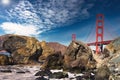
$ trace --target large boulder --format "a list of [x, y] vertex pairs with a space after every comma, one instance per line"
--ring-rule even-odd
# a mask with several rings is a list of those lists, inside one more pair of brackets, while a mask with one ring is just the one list
[[25, 64], [30, 63], [34, 61], [37, 61], [42, 52], [42, 49], [40, 43], [39, 45], [39, 41], [32, 37], [23, 36], [15, 35], [11, 35], [7, 36], [7, 37], [4, 41], [2, 47], [3, 49], [10, 53], [13, 59], [14, 63], [19, 64]]
[[75, 72], [79, 72], [84, 71], [91, 68], [95, 68], [95, 61], [93, 59], [92, 55], [92, 51], [87, 45], [82, 42], [78, 41], [72, 41], [70, 45], [68, 47], [65, 53], [64, 58], [64, 69], [67, 70]]
[[43, 61], [50, 55], [56, 52], [55, 51], [53, 48], [49, 47], [47, 43], [45, 41], [41, 41], [43, 42], [40, 42], [41, 46], [43, 51], [42, 50], [42, 54], [39, 58], [39, 61]]
[[6, 55], [0, 54], [0, 65], [5, 65], [9, 64], [9, 57]]

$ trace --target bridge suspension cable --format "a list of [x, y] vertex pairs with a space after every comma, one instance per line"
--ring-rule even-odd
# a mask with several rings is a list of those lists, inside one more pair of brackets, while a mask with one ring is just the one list
[[[90, 26], [90, 29], [87, 36], [86, 42], [92, 42], [92, 41], [95, 41], [95, 23]], [[93, 37], [94, 37], [94, 38]], [[93, 40], [94, 39], [94, 40]]]

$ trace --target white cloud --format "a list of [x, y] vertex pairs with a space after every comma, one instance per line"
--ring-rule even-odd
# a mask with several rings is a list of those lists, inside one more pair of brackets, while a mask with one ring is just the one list
[[[5, 16], [1, 16], [0, 17], [8, 19], [7, 20], [7, 21], [1, 24], [2, 29], [7, 33], [11, 34], [12, 33], [16, 34], [29, 35], [38, 35], [38, 34], [47, 30], [50, 30], [56, 27], [59, 27], [63, 25], [67, 25], [71, 24], [75, 21], [84, 19], [88, 17], [89, 15], [88, 9], [89, 9], [94, 5], [88, 4], [86, 4], [85, 0], [45, 0], [38, 0], [32, 1], [35, 3], [33, 4], [29, 2], [31, 1], [25, 0], [21, 0], [17, 2], [19, 3], [14, 4], [7, 10], [5, 10], [6, 14]], [[1, 12], [0, 14], [1, 15]]]
[[26, 25], [28, 26], [19, 24], [16, 23], [6, 22], [0, 25], [0, 27], [6, 32], [4, 33], [11, 34], [15, 34], [29, 36], [36, 36], [40, 34], [42, 32], [38, 31], [40, 29], [35, 26], [31, 25]]
[[36, 25], [40, 24], [42, 21], [41, 20], [37, 15], [35, 10], [30, 2], [26, 0], [27, 1], [22, 0], [24, 1], [21, 1], [14, 7], [9, 10], [8, 11], [9, 16], [12, 21], [16, 21], [15, 20], [20, 23], [24, 23], [34, 25], [32, 24]]

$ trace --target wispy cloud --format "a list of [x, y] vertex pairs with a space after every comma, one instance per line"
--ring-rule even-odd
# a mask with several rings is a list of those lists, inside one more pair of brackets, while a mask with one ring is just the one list
[[[88, 9], [89, 9], [94, 5], [88, 4], [84, 1], [86, 0], [35, 0], [33, 4], [30, 1], [26, 0], [22, 0], [17, 3], [7, 10], [6, 11], [8, 21], [11, 21], [9, 22], [4, 22], [1, 26], [2, 29], [5, 30], [6, 33], [11, 33], [24, 34], [16, 31], [18, 27], [16, 26], [19, 26], [19, 31], [21, 31], [21, 29], [25, 30], [29, 28], [33, 29], [33, 32], [30, 34], [28, 31], [26, 34], [24, 33], [26, 35], [33, 35], [34, 32], [34, 35], [38, 35], [40, 34], [38, 33], [43, 32], [47, 30], [50, 30], [56, 27], [59, 27], [64, 25], [68, 25], [74, 23], [77, 19], [81, 20], [89, 17], [89, 14]], [[10, 26], [7, 25], [10, 24]], [[36, 32], [39, 31], [41, 31], [40, 32]], [[15, 27], [10, 27], [13, 26]], [[1, 17], [3, 17], [2, 15]], [[12, 30], [13, 28], [13, 32]]]
[[88, 4], [84, 1], [86, 0], [50, 0], [46, 1], [42, 0], [38, 1], [40, 0], [37, 0], [34, 6], [37, 11], [37, 14], [41, 15], [39, 16], [43, 18], [43, 20], [47, 18], [48, 19], [53, 23], [61, 26], [61, 25], [70, 24], [74, 22], [75, 21], [77, 21], [74, 19], [78, 19], [81, 20], [89, 17], [89, 14], [88, 9], [89, 9], [94, 5], [92, 4]]

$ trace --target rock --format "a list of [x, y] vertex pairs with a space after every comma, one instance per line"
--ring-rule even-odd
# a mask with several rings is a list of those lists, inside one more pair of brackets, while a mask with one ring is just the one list
[[39, 58], [39, 61], [44, 61], [47, 57], [55, 52], [53, 48], [49, 47], [45, 41], [41, 41], [43, 42], [40, 42], [41, 46], [43, 51], [42, 50], [42, 54]]
[[104, 66], [102, 66], [99, 68], [98, 69], [95, 76], [95, 80], [109, 80], [109, 77], [111, 73], [109, 69], [105, 64]]
[[56, 52], [60, 51], [62, 54], [63, 56], [67, 48], [67, 46], [61, 44], [56, 42], [48, 42], [47, 45], [55, 50], [55, 52]]
[[60, 79], [63, 78], [68, 78], [68, 74], [66, 73], [60, 72], [56, 72], [54, 73], [49, 77], [52, 78]]
[[5, 65], [9, 64], [9, 57], [7, 55], [1, 54], [0, 55], [0, 65]]
[[39, 56], [42, 54], [42, 49], [39, 43], [39, 41], [32, 37], [23, 36], [15, 35], [11, 35], [7, 36], [8, 37], [4, 40], [3, 45], [3, 49], [10, 53], [13, 59], [14, 63], [19, 64], [27, 64], [31, 61], [33, 60], [34, 61], [38, 61]]
[[110, 55], [112, 55], [118, 53], [119, 55], [120, 51], [120, 37], [118, 38], [117, 38], [114, 40], [109, 44], [105, 47], [105, 48], [109, 54]]
[[13, 72], [9, 69], [2, 69], [4, 70], [0, 70], [0, 72], [6, 73], [10, 73]]
[[120, 76], [114, 75], [110, 75], [109, 80], [120, 80]]
[[3, 45], [4, 41], [6, 41], [7, 40], [9, 36], [12, 36], [9, 34], [5, 35], [0, 36], [0, 50], [3, 50]]
[[76, 80], [82, 80], [82, 77], [81, 76], [77, 76], [76, 78], [75, 76]]
[[64, 60], [64, 69], [67, 70], [74, 72], [79, 72], [84, 71], [92, 67], [93, 68], [95, 68], [95, 62], [92, 56], [92, 50], [85, 44], [79, 41], [72, 41], [72, 42], [68, 47], [65, 53]]
[[50, 76], [52, 73], [50, 70], [46, 69], [45, 70], [37, 72], [35, 75], [36, 76]]
[[9, 65], [13, 65], [14, 63], [13, 59], [10, 55], [9, 57]]
[[114, 57], [118, 55], [119, 55], [120, 51], [120, 37], [118, 38], [117, 38], [111, 42], [111, 43], [106, 46], [105, 46], [104, 50], [104, 54], [106, 54], [110, 56], [110, 57]]
[[63, 58], [64, 58], [61, 53], [62, 52], [56, 52], [56, 53], [49, 55], [46, 59], [43, 65], [42, 66], [43, 69], [59, 69], [63, 68]]
[[20, 70], [15, 73], [25, 74], [24, 73], [26, 72], [24, 71]]
[[117, 38], [111, 42], [111, 43], [106, 46], [105, 46], [103, 54], [104, 52], [105, 56], [108, 56], [105, 58], [109, 58], [108, 59], [107, 63], [111, 64], [109, 63], [118, 64], [120, 63], [120, 37], [118, 38]]
[[98, 68], [104, 65], [107, 65], [109, 61], [109, 57], [105, 58], [104, 55], [105, 54], [100, 53], [102, 54], [93, 54], [93, 56], [96, 62], [96, 68]]
[[42, 76], [35, 79], [36, 80], [49, 80], [47, 79]]

